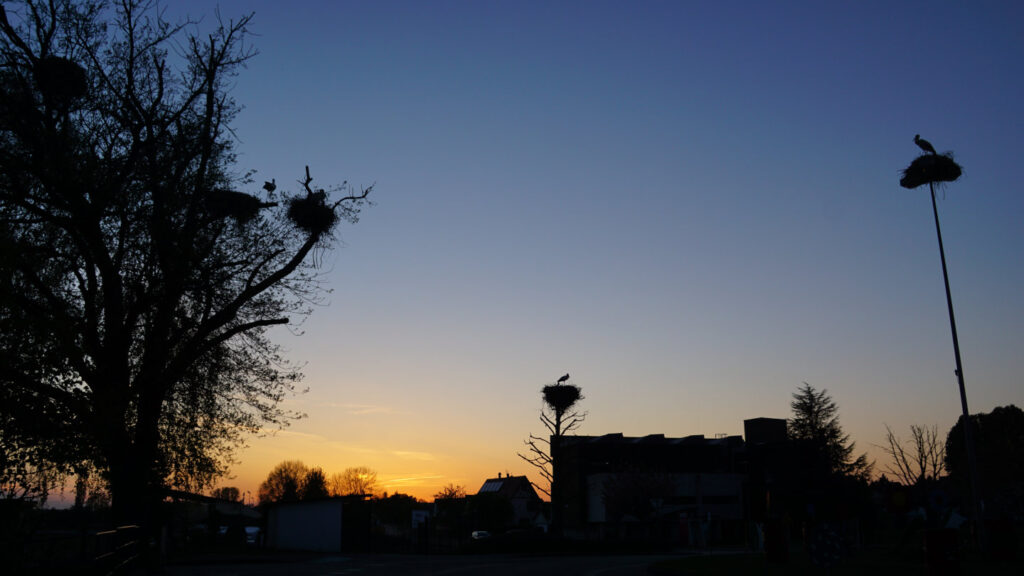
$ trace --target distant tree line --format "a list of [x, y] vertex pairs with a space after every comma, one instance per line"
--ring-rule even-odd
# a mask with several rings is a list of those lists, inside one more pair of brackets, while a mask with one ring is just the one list
[[258, 500], [261, 505], [278, 502], [309, 500], [331, 497], [356, 495], [377, 496], [377, 473], [369, 468], [363, 466], [347, 468], [343, 471], [327, 476], [321, 467], [310, 467], [298, 460], [282, 461], [270, 471], [267, 477], [260, 485], [258, 491]]
[[240, 502], [243, 496], [237, 487], [229, 486], [222, 487], [218, 487], [211, 492], [212, 497], [233, 502]]

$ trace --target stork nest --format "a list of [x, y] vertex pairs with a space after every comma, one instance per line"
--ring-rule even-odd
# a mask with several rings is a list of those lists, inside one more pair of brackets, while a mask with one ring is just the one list
[[67, 105], [87, 94], [88, 86], [86, 71], [74, 61], [65, 58], [54, 56], [48, 56], [36, 62], [33, 68], [33, 73], [38, 88], [48, 103], [58, 105]]
[[216, 218], [234, 218], [238, 224], [242, 225], [252, 220], [257, 216], [260, 209], [277, 206], [277, 202], [264, 202], [260, 199], [247, 193], [229, 190], [213, 190], [205, 197], [205, 204], [210, 215]]
[[582, 399], [581, 390], [578, 386], [569, 384], [558, 384], [554, 385], [548, 385], [543, 388], [544, 401], [558, 412], [563, 412], [568, 409], [578, 401]]
[[334, 208], [326, 204], [326, 194], [321, 191], [316, 193], [290, 199], [288, 205], [287, 216], [298, 228], [314, 236], [319, 236], [328, 232], [334, 227], [338, 220], [338, 216]]
[[901, 186], [910, 189], [926, 184], [946, 182], [952, 182], [958, 179], [962, 173], [962, 167], [954, 161], [951, 153], [939, 154], [929, 154], [918, 156], [907, 168], [902, 171]]

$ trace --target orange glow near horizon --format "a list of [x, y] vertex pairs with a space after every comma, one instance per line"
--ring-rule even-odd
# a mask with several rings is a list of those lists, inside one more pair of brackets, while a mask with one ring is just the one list
[[[297, 445], [279, 436], [258, 439], [253, 447], [240, 453], [240, 463], [233, 468], [232, 474], [218, 482], [216, 486], [233, 486], [238, 488], [246, 500], [255, 499], [259, 485], [274, 466], [284, 460], [299, 460], [311, 467], [321, 467], [328, 476], [350, 467], [365, 466], [377, 472], [377, 494], [406, 494], [425, 502], [431, 502], [440, 490], [450, 484], [462, 486], [469, 495], [475, 494], [487, 479], [502, 474], [525, 475], [534, 481], [538, 480], [532, 470], [525, 470], [525, 466], [514, 471], [509, 471], [471, 462], [452, 461], [444, 466], [437, 465], [409, 466], [407, 459], [397, 455], [392, 458], [367, 458], [365, 463], [332, 466], [330, 453], [320, 453]], [[865, 448], [870, 460], [876, 461], [875, 478], [884, 472], [885, 455], [878, 446], [870, 446]], [[287, 452], [293, 453], [292, 457], [275, 458], [270, 454], [281, 455]], [[549, 497], [537, 490], [538, 496], [547, 501]]]
[[[275, 465], [293, 459], [323, 470], [327, 477], [353, 467], [366, 467], [377, 473], [376, 493], [406, 494], [428, 503], [447, 485], [461, 486], [469, 496], [476, 493], [487, 479], [500, 475], [526, 476], [536, 483], [542, 481], [534, 468], [518, 456], [528, 435], [546, 432], [539, 420], [542, 384], [519, 384], [530, 376], [501, 374], [490, 379], [483, 373], [468, 376], [414, 377], [395, 369], [396, 361], [379, 361], [380, 372], [395, 370], [398, 374], [370, 379], [371, 370], [358, 364], [340, 362], [337, 356], [324, 355], [306, 365], [310, 391], [286, 398], [281, 408], [306, 415], [284, 429], [249, 437], [247, 446], [237, 451], [228, 475], [208, 488], [235, 486], [248, 503], [256, 500], [259, 486]], [[789, 416], [790, 387], [760, 388], [741, 395], [723, 388], [697, 402], [693, 386], [665, 387], [657, 399], [627, 392], [615, 385], [619, 378], [581, 376], [578, 381], [585, 396], [579, 407], [588, 416], [576, 434], [591, 436], [615, 433], [636, 437], [663, 433], [666, 437], [743, 435], [743, 419], [760, 417], [785, 418]], [[836, 386], [832, 395], [841, 408], [842, 427], [857, 442], [855, 452], [876, 461], [875, 476], [885, 473], [889, 460], [882, 449], [884, 428], [879, 432], [878, 403], [861, 403], [847, 392], [852, 386]], [[71, 505], [73, 489], [51, 502], [56, 506]], [[354, 375], [330, 378], [344, 369]], [[316, 317], [309, 323], [316, 328]]]
[[437, 454], [427, 452], [348, 444], [314, 433], [296, 430], [298, 424], [289, 429], [251, 439], [249, 446], [236, 453], [237, 463], [232, 467], [229, 475], [216, 482], [216, 487], [236, 486], [247, 500], [255, 499], [260, 484], [275, 465], [285, 460], [299, 460], [308, 466], [321, 468], [327, 477], [353, 467], [365, 466], [377, 473], [376, 493], [407, 494], [423, 501], [432, 501], [436, 493], [451, 484], [463, 487], [468, 494], [474, 494], [487, 478], [495, 477], [498, 473], [533, 476], [525, 463], [514, 470], [507, 467], [512, 458], [499, 458], [506, 464], [498, 464], [492, 456], [473, 457]]

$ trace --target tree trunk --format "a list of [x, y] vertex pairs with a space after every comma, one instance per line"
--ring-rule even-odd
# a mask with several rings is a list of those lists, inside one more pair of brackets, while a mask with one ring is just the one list
[[[145, 533], [151, 528], [155, 507], [159, 501], [160, 478], [155, 468], [158, 443], [157, 422], [138, 422], [131, 428], [127, 411], [109, 405], [97, 407], [98, 423], [100, 429], [99, 448], [107, 467], [113, 519], [117, 526], [132, 525], [140, 526]], [[138, 419], [142, 419], [143, 415], [139, 414]]]
[[552, 516], [550, 528], [552, 535], [559, 538], [563, 536], [564, 508], [564, 501], [560, 482], [559, 465], [561, 459], [559, 455], [563, 411], [555, 409], [554, 432], [550, 438], [549, 450], [551, 461], [551, 482], [550, 491]]
[[110, 488], [113, 520], [118, 526], [129, 525], [145, 526], [148, 522], [149, 500], [147, 496], [148, 490], [146, 479], [147, 473], [139, 463], [134, 448], [110, 463]]

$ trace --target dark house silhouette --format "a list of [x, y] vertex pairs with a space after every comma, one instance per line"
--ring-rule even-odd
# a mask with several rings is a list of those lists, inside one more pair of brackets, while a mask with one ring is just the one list
[[509, 500], [513, 514], [512, 521], [513, 526], [547, 527], [547, 521], [544, 512], [544, 503], [537, 494], [532, 484], [526, 476], [503, 476], [499, 472], [498, 477], [486, 479], [476, 495], [493, 494]]

